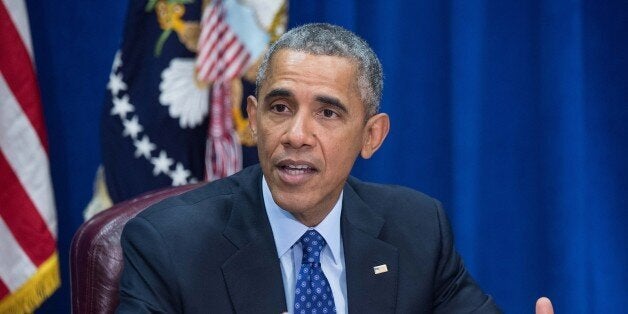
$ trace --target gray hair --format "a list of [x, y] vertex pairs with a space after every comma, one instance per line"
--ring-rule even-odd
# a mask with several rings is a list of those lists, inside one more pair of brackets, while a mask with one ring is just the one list
[[265, 54], [257, 74], [256, 81], [257, 94], [267, 78], [269, 65], [274, 55], [282, 49], [287, 49], [304, 52], [316, 55], [338, 56], [354, 60], [358, 66], [357, 78], [361, 99], [365, 106], [367, 118], [379, 112], [379, 107], [383, 86], [383, 74], [381, 64], [374, 52], [364, 40], [355, 34], [341, 27], [324, 23], [316, 23], [303, 25], [286, 32], [273, 44]]

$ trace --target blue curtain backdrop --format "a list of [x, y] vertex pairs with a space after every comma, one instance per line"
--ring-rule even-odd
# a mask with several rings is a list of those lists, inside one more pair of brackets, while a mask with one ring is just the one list
[[[445, 203], [456, 234], [456, 243], [473, 275], [508, 313], [533, 313], [533, 303], [541, 294], [551, 297], [558, 313], [620, 313], [628, 310], [628, 230], [628, 133], [623, 123], [628, 120], [628, 4], [624, 1], [495, 1], [451, 0], [357, 1], [291, 1], [290, 26], [310, 22], [330, 22], [350, 28], [368, 40], [381, 58], [386, 76], [382, 109], [391, 115], [392, 131], [382, 149], [370, 161], [359, 161], [353, 174], [366, 180], [406, 185], [431, 194]], [[100, 158], [97, 126], [109, 70], [120, 41], [127, 1], [70, 3], [28, 0], [38, 72], [48, 127], [52, 170], [59, 218], [59, 256], [68, 256], [69, 240], [82, 221], [81, 212], [91, 196], [91, 182]], [[69, 312], [69, 280], [67, 258], [62, 266], [63, 287], [39, 312]]]

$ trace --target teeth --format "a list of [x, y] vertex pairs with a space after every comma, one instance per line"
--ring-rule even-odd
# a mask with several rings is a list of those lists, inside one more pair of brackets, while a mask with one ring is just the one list
[[291, 169], [304, 170], [309, 168], [308, 166], [304, 165], [288, 165], [287, 168]]
[[297, 175], [309, 173], [313, 171], [313, 170], [310, 166], [306, 165], [285, 165], [284, 168], [286, 172], [292, 175]]

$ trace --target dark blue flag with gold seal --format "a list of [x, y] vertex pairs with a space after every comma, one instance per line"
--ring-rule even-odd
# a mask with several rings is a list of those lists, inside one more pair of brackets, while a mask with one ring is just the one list
[[108, 202], [96, 199], [109, 197], [114, 204], [150, 190], [201, 181], [207, 178], [206, 170], [208, 131], [212, 100], [210, 90], [214, 82], [199, 80], [197, 62], [199, 36], [202, 32], [201, 15], [213, 5], [221, 5], [224, 19], [251, 55], [237, 75], [228, 82], [229, 117], [238, 145], [242, 145], [240, 161], [246, 166], [257, 162], [256, 151], [250, 138], [245, 108], [246, 96], [254, 92], [254, 76], [261, 57], [270, 42], [285, 29], [286, 1], [251, 1], [241, 2], [236, 0], [214, 1], [188, 0], [130, 0], [122, 45], [115, 57], [108, 82], [101, 124], [101, 141], [103, 164], [100, 174], [104, 180], [91, 203], [87, 210], [86, 218], [100, 210]]

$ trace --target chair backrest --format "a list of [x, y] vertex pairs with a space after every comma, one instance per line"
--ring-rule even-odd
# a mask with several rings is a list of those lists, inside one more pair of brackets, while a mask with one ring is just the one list
[[119, 303], [119, 281], [123, 265], [123, 255], [120, 243], [121, 232], [126, 223], [144, 209], [168, 197], [181, 194], [205, 183], [197, 183], [149, 192], [131, 200], [119, 203], [96, 215], [88, 221], [82, 224], [75, 234], [71, 243], [70, 261], [72, 304], [72, 313], [113, 313]]

